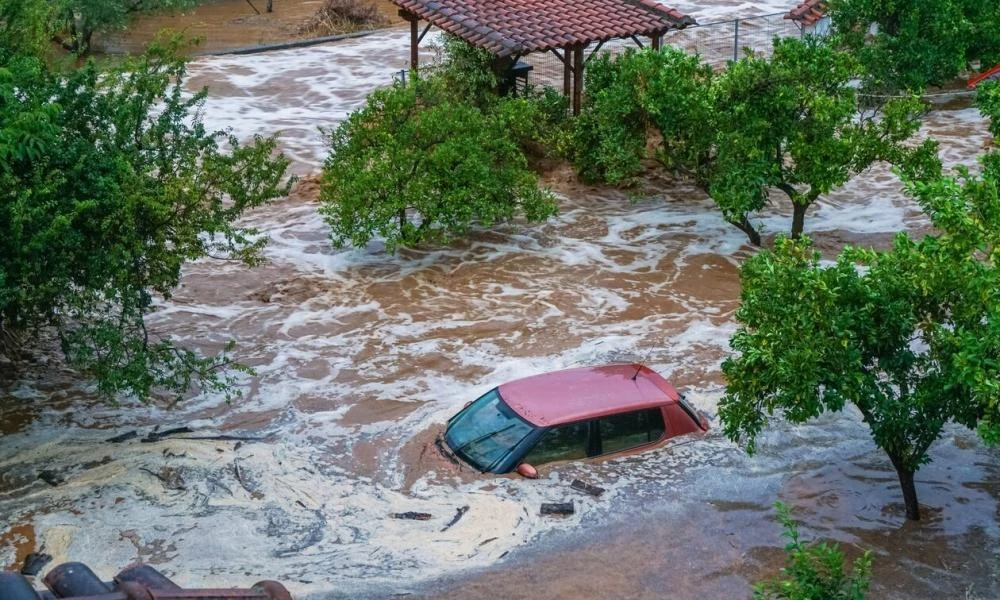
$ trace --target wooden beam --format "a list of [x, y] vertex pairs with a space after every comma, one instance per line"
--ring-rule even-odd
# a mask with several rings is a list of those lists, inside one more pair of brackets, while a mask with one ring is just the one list
[[651, 48], [655, 51], [659, 51], [661, 47], [661, 34], [654, 34], [651, 38]]
[[599, 51], [602, 47], [606, 41], [600, 41], [597, 45], [585, 59], [585, 63], [589, 63], [589, 62]]

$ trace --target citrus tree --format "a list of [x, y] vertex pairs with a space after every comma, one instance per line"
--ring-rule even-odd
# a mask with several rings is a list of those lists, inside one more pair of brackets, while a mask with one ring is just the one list
[[[728, 222], [742, 230], [756, 246], [762, 239], [750, 216], [766, 208], [774, 191], [784, 195], [792, 207], [791, 237], [801, 236], [809, 207], [877, 162], [885, 161], [910, 169], [936, 168], [935, 144], [930, 140], [918, 145], [905, 143], [918, 130], [922, 104], [914, 97], [891, 98], [877, 106], [862, 108], [853, 80], [861, 73], [855, 58], [812, 37], [775, 39], [772, 57], [750, 55], [731, 63], [724, 73], [716, 75], [699, 58], [671, 48], [656, 52], [646, 51], [595, 61], [588, 69], [588, 104], [577, 122], [574, 162], [584, 178], [626, 184], [641, 171], [643, 159], [654, 158], [671, 171], [691, 178], [712, 197]], [[650, 139], [655, 140], [653, 153], [648, 151]]]
[[876, 445], [885, 451], [899, 478], [908, 519], [919, 519], [914, 473], [928, 460], [928, 451], [949, 421], [977, 429], [987, 442], [1000, 440], [1000, 156], [996, 152], [983, 157], [983, 175], [975, 176], [962, 167], [955, 175], [909, 179], [908, 189], [926, 211], [939, 233], [916, 241], [901, 233], [889, 251], [846, 248], [833, 266], [822, 263], [807, 241], [779, 240], [774, 251], [760, 252], [741, 267], [742, 303], [736, 314], [740, 327], [730, 342], [737, 354], [722, 364], [727, 383], [719, 413], [726, 435], [754, 451], [756, 437], [776, 412], [791, 422], [802, 422], [853, 404], [868, 427]]
[[865, 65], [867, 86], [883, 92], [904, 89], [920, 90], [929, 85], [941, 85], [955, 77], [973, 61], [981, 61], [985, 67], [1000, 62], [1000, 3], [977, 0], [830, 0], [828, 9], [839, 37], [847, 48]]
[[[487, 227], [522, 215], [530, 222], [541, 222], [557, 212], [554, 195], [538, 186], [537, 176], [529, 169], [522, 143], [545, 128], [547, 97], [498, 99], [488, 89], [496, 80], [487, 74], [476, 76], [446, 68], [425, 78], [413, 77], [410, 82], [370, 93], [364, 106], [352, 114], [330, 134], [331, 152], [325, 163], [320, 188], [321, 211], [331, 228], [334, 245], [364, 247], [375, 237], [384, 241], [387, 250], [429, 242], [444, 242], [476, 226]], [[488, 66], [480, 53], [468, 51], [451, 60], [451, 64]]]
[[31, 346], [34, 330], [53, 327], [71, 364], [95, 379], [99, 391], [109, 396], [121, 392], [145, 399], [159, 389], [181, 394], [193, 386], [229, 391], [231, 369], [227, 353], [207, 357], [174, 343], [167, 334], [148, 330], [144, 319], [158, 299], [169, 298], [187, 261], [210, 257], [256, 264], [265, 240], [256, 231], [236, 225], [241, 214], [286, 192], [282, 179], [288, 162], [276, 154], [274, 138], [257, 138], [246, 144], [224, 133], [207, 131], [199, 117], [205, 91], [190, 96], [183, 89], [185, 66], [174, 43], [152, 47], [147, 53], [104, 71], [90, 63], [63, 71], [53, 67], [42, 42], [49, 5], [39, 0], [0, 0], [0, 257], [0, 331], [4, 333], [0, 351], [15, 358]]

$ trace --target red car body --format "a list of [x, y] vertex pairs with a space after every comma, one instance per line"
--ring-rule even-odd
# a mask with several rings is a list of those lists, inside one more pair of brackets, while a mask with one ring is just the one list
[[656, 445], [676, 436], [704, 432], [709, 428], [707, 418], [688, 404], [668, 381], [647, 367], [635, 363], [571, 369], [529, 377], [500, 385], [472, 403], [449, 421], [444, 440], [452, 452], [481, 471], [503, 473], [513, 470], [523, 463], [559, 461], [636, 452]]

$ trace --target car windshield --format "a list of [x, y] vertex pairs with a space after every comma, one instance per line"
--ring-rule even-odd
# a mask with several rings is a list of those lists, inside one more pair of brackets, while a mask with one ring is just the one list
[[519, 417], [502, 399], [495, 388], [475, 401], [452, 419], [445, 436], [448, 446], [459, 455], [481, 471], [487, 471], [503, 458], [520, 442], [533, 431], [534, 427]]

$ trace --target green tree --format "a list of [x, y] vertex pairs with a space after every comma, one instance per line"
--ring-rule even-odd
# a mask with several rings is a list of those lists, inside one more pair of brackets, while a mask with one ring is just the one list
[[989, 130], [996, 138], [1000, 138], [1000, 81], [995, 80], [980, 84], [977, 90], [976, 99], [976, 105], [979, 109], [982, 115], [990, 120]]
[[370, 93], [365, 106], [352, 114], [331, 135], [331, 154], [325, 163], [320, 191], [321, 210], [331, 227], [334, 245], [363, 247], [374, 237], [382, 238], [390, 252], [400, 245], [412, 245], [427, 241], [443, 241], [466, 232], [474, 222], [486, 227], [509, 220], [521, 211], [531, 223], [541, 221], [556, 213], [556, 204], [551, 193], [538, 187], [536, 176], [529, 169], [518, 136], [527, 134], [524, 128], [536, 118], [535, 103], [522, 99], [502, 100], [485, 109], [451, 99], [442, 78], [433, 76], [427, 80], [416, 79], [406, 86], [399, 85]]
[[[50, 69], [45, 57], [23, 52], [33, 45], [0, 35], [0, 257], [0, 330], [5, 332], [4, 354], [20, 353], [10, 340], [31, 342], [27, 333], [45, 326], [56, 329], [69, 362], [96, 380], [99, 391], [109, 396], [122, 391], [144, 399], [160, 389], [180, 394], [194, 385], [228, 391], [232, 373], [226, 353], [206, 358], [146, 329], [144, 316], [154, 309], [155, 298], [170, 298], [185, 262], [207, 256], [255, 264], [265, 241], [257, 232], [234, 224], [247, 211], [287, 192], [282, 180], [288, 162], [275, 154], [276, 140], [258, 138], [246, 145], [224, 133], [206, 131], [198, 115], [206, 92], [191, 96], [183, 91], [185, 64], [172, 44], [157, 46], [111, 70], [102, 71], [90, 63], [66, 73]], [[30, 0], [0, 0], [3, 31], [37, 32]]]
[[[585, 178], [627, 184], [641, 169], [642, 158], [655, 158], [668, 169], [692, 177], [716, 202], [727, 221], [744, 231], [753, 245], [760, 245], [760, 236], [749, 216], [765, 208], [774, 189], [788, 197], [793, 207], [791, 234], [794, 239], [803, 232], [806, 212], [817, 200], [881, 160], [912, 169], [936, 168], [935, 144], [931, 141], [915, 146], [904, 143], [917, 131], [922, 106], [916, 98], [895, 98], [863, 111], [853, 81], [859, 73], [859, 66], [848, 53], [835, 50], [816, 38], [775, 40], [772, 58], [750, 55], [730, 64], [726, 72], [716, 76], [699, 59], [672, 48], [657, 52], [633, 52], [614, 59], [597, 60], [588, 70], [589, 101], [577, 124], [575, 164]], [[655, 153], [647, 153], [649, 135], [658, 142]]]
[[480, 108], [488, 108], [498, 101], [497, 90], [500, 81], [497, 75], [498, 62], [490, 52], [469, 43], [460, 37], [446, 33], [441, 38], [439, 63], [434, 73], [440, 80], [439, 92], [446, 95], [449, 100], [473, 105]]
[[57, 28], [61, 32], [55, 36], [61, 45], [72, 52], [84, 55], [90, 51], [94, 32], [107, 31], [125, 28], [133, 14], [143, 12], [179, 10], [194, 6], [198, 0], [54, 0], [54, 15]]
[[832, 267], [823, 265], [807, 240], [779, 240], [773, 252], [762, 252], [748, 260], [741, 269], [742, 303], [735, 316], [740, 325], [730, 344], [738, 354], [722, 364], [728, 388], [718, 410], [727, 436], [754, 451], [756, 437], [773, 414], [780, 411], [788, 421], [800, 423], [853, 403], [870, 430], [876, 445], [887, 453], [900, 481], [908, 519], [920, 518], [913, 474], [928, 460], [928, 451], [948, 421], [976, 428], [988, 442], [1000, 440], [1000, 238], [1000, 154], [986, 155], [981, 179], [960, 168], [958, 178], [938, 176], [909, 181], [907, 185], [941, 233], [916, 241], [901, 233], [890, 250], [880, 251], [847, 248]]
[[1000, 4], [981, 0], [830, 0], [829, 11], [839, 38], [859, 59], [865, 67], [868, 87], [878, 92], [889, 92], [900, 89], [920, 90], [929, 85], [941, 85], [954, 77], [972, 61], [980, 60], [989, 66], [1000, 59]]
[[[748, 223], [748, 216], [766, 207], [772, 189], [780, 190], [792, 204], [791, 238], [802, 235], [806, 211], [824, 195], [838, 188], [880, 160], [911, 169], [937, 167], [936, 144], [931, 140], [914, 147], [904, 143], [919, 129], [923, 108], [917, 98], [893, 98], [880, 107], [862, 111], [852, 81], [859, 71], [851, 56], [833, 49], [817, 38], [775, 40], [772, 58], [749, 56], [735, 62], [717, 80], [713, 89], [717, 128], [715, 160], [707, 189], [730, 223]], [[746, 231], [754, 241], [755, 231]]]
[[783, 578], [764, 581], [754, 586], [754, 600], [863, 600], [869, 586], [873, 558], [871, 552], [867, 551], [853, 562], [853, 572], [847, 574], [844, 570], [845, 557], [836, 544], [819, 543], [807, 544], [800, 539], [797, 525], [791, 517], [789, 508], [779, 501], [776, 505], [779, 520], [784, 528], [784, 535], [790, 541], [785, 547], [787, 555], [787, 564], [782, 570]]
[[[586, 105], [573, 126], [570, 157], [584, 181], [633, 185], [645, 159], [654, 159], [672, 171], [693, 175], [703, 187], [707, 185], [707, 173], [713, 144], [714, 114], [711, 100], [712, 68], [695, 56], [671, 46], [657, 52], [632, 50], [613, 58], [606, 53], [592, 59], [586, 69], [587, 87]], [[651, 152], [647, 152], [647, 139], [654, 132], [661, 142]]]

